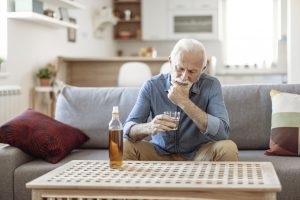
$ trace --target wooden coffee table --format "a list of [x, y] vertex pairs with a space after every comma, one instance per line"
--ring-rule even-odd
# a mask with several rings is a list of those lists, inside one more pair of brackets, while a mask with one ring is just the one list
[[32, 200], [50, 200], [54, 199], [71, 200], [127, 199], [236, 199], [240, 200], [245, 199], [249, 200], [260, 199], [276, 199], [276, 192], [281, 191], [281, 185], [271, 162], [195, 162], [191, 161], [177, 162], [172, 161], [168, 162], [164, 161], [125, 161], [124, 166], [120, 169], [110, 169], [108, 161], [75, 160], [68, 163], [26, 184], [27, 188], [32, 189]]

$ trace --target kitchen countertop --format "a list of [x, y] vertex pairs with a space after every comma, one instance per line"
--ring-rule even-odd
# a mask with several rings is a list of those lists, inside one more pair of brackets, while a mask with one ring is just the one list
[[230, 76], [253, 75], [285, 75], [287, 74], [287, 70], [285, 69], [229, 69], [225, 70], [226, 69], [218, 71], [216, 73], [217, 76]]
[[80, 57], [58, 56], [58, 68], [60, 68], [58, 76], [61, 80], [70, 85], [86, 87], [113, 87], [118, 86], [118, 75], [121, 67], [124, 63], [131, 62], [141, 62], [146, 63], [149, 67], [152, 75], [160, 74], [160, 69], [163, 64], [168, 61], [168, 57], [158, 57], [154, 58], [150, 57], [90, 57]]
[[91, 61], [108, 62], [122, 62], [127, 61], [125, 62], [134, 61], [143, 61], [147, 62], [158, 61], [168, 61], [168, 57], [158, 57], [154, 58], [150, 57], [113, 57], [75, 57], [59, 56], [58, 58], [64, 61]]

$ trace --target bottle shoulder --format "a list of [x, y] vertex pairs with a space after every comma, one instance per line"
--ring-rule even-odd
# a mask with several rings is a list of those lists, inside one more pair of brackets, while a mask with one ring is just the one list
[[122, 123], [119, 118], [112, 118], [110, 122], [109, 123], [109, 129], [122, 129], [123, 127]]

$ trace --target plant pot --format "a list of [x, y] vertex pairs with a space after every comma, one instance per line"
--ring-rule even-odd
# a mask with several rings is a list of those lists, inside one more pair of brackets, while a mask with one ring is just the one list
[[50, 78], [41, 78], [39, 79], [40, 85], [41, 86], [50, 86]]

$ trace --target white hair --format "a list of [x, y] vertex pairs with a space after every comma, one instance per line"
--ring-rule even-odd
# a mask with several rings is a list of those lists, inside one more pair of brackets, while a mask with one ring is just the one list
[[194, 39], [190, 39], [184, 38], [185, 39], [180, 39], [175, 45], [172, 50], [170, 56], [172, 62], [173, 62], [177, 59], [180, 58], [182, 52], [195, 53], [202, 53], [203, 58], [201, 59], [203, 60], [202, 67], [206, 65], [207, 61], [206, 51], [204, 45], [199, 41]]

